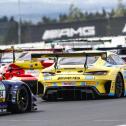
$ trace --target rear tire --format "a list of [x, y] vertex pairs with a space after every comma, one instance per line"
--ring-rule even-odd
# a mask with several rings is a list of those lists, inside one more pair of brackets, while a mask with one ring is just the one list
[[124, 84], [121, 74], [118, 73], [115, 81], [115, 97], [117, 98], [121, 98], [119, 97], [123, 96], [124, 92]]

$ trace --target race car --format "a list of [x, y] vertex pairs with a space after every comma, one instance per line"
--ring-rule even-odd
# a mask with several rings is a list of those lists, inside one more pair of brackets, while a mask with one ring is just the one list
[[36, 110], [36, 99], [34, 95], [32, 93], [30, 89], [24, 82], [18, 81], [1, 80], [0, 83], [0, 114], [3, 113], [7, 112], [16, 113], [30, 112], [31, 111]]
[[43, 87], [43, 92], [42, 97], [44, 100], [61, 99], [70, 97], [75, 98], [80, 97], [78, 98], [82, 98], [88, 96], [112, 96], [118, 98], [126, 95], [126, 65], [124, 61], [116, 54], [108, 51], [104, 51], [92, 50], [93, 51], [88, 51], [72, 53], [54, 54], [41, 54], [41, 56], [51, 57], [55, 57], [55, 63], [50, 67], [44, 69], [40, 74], [38, 81], [38, 83], [42, 85]]
[[4, 49], [0, 49], [0, 67], [1, 67], [7, 64], [14, 62], [16, 58], [18, 58], [22, 52], [21, 50], [15, 50], [12, 48], [8, 48]]
[[[36, 77], [39, 75], [40, 70], [52, 65], [54, 62], [54, 61], [48, 58], [44, 58], [40, 57], [42, 58], [35, 57], [37, 58], [32, 58], [32, 54], [38, 54], [44, 52], [42, 53], [49, 52], [54, 53], [58, 51], [61, 51], [61, 49], [22, 49], [16, 50], [12, 49], [10, 50], [1, 50], [3, 51], [0, 51], [5, 53], [5, 52], [9, 53], [9, 54], [4, 56], [4, 58], [2, 56], [0, 61], [2, 61], [2, 63], [4, 59], [4, 64], [4, 65], [1, 66], [0, 71], [4, 80], [5, 79], [7, 80], [13, 78], [11, 77], [20, 76], [25, 76], [25, 74], [32, 75]], [[16, 54], [18, 54], [15, 52], [19, 52], [22, 54], [18, 55], [18, 58], [16, 58]], [[5, 58], [9, 55], [11, 58], [9, 59], [10, 58]], [[5, 61], [6, 61], [9, 60], [9, 62], [5, 63]], [[12, 54], [10, 56], [10, 51]]]
[[[37, 79], [41, 70], [53, 64], [54, 62], [54, 60], [47, 58], [40, 57], [36, 57], [32, 58], [32, 54], [37, 55], [43, 52], [44, 53], [51, 53], [60, 52], [63, 50], [59, 49], [25, 49], [21, 50], [23, 49], [18, 50], [10, 49], [8, 50], [2, 50], [1, 53], [3, 57], [4, 54], [4, 58], [2, 57], [1, 57], [1, 61], [5, 61], [5, 57], [8, 56], [12, 58], [10, 64], [9, 62], [3, 65], [0, 70], [1, 74], [2, 81], [3, 80], [15, 80], [15, 81], [19, 80], [25, 82], [27, 84], [34, 95], [37, 95], [39, 90], [37, 87], [38, 87]], [[22, 52], [21, 54], [20, 55], [17, 59], [15, 53], [17, 52]], [[5, 56], [5, 52], [7, 53]], [[42, 85], [38, 86], [41, 87], [41, 86]], [[10, 54], [11, 52], [11, 56]], [[25, 51], [23, 52], [22, 51]], [[6, 60], [7, 62], [7, 59]]]

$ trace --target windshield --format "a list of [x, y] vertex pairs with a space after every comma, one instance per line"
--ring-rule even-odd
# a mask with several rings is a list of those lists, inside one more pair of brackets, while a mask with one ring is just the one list
[[[68, 58], [62, 58], [59, 60], [59, 64], [62, 65], [83, 65], [85, 62], [86, 57], [74, 57], [70, 58], [66, 57]], [[91, 56], [93, 57], [88, 57], [87, 59], [87, 63], [88, 65], [92, 64], [96, 62], [98, 58], [98, 56]]]
[[[23, 60], [27, 61], [31, 61], [33, 59], [32, 56], [33, 53], [25, 52], [23, 52], [18, 58], [17, 60], [21, 61], [25, 61]], [[34, 60], [43, 61], [48, 59], [49, 58], [45, 58], [41, 57], [43, 58], [36, 57], [35, 59], [34, 57]], [[46, 53], [46, 51], [35, 51], [35, 54], [44, 53]]]
[[[13, 62], [13, 53], [3, 53], [1, 54], [1, 58], [0, 62], [3, 63], [8, 63]], [[16, 51], [15, 56], [16, 60], [21, 54], [22, 53], [17, 53]]]
[[19, 56], [17, 60], [21, 61], [28, 60], [28, 61], [31, 60], [31, 54], [27, 52], [22, 53], [20, 56]]

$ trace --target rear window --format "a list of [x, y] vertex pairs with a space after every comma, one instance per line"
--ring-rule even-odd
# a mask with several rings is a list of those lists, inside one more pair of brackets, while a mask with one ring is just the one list
[[[1, 56], [0, 62], [3, 63], [8, 63], [13, 62], [13, 53], [2, 53]], [[16, 60], [21, 54], [22, 53], [17, 53], [16, 51], [15, 56]]]
[[[87, 58], [83, 57], [74, 57], [70, 58], [72, 57], [68, 58], [69, 57], [65, 58], [61, 58], [59, 61], [59, 64], [62, 65], [83, 65], [85, 63], [85, 59]], [[88, 57], [87, 59], [87, 63], [88, 65], [92, 64], [96, 62], [98, 58], [98, 56], [94, 56], [92, 57]]]
[[26, 60], [30, 61], [31, 59], [31, 55], [32, 54], [28, 53], [25, 52], [24, 54], [23, 52], [17, 60], [22, 61]]
[[118, 52], [119, 55], [126, 55], [126, 49], [120, 49]]

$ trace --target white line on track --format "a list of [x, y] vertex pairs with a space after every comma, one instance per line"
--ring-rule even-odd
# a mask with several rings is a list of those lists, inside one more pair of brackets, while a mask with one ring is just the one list
[[126, 124], [121, 124], [123, 125], [116, 125], [119, 126], [126, 126]]
[[[0, 120], [0, 122], [22, 122], [20, 121], [27, 122], [41, 122], [42, 120], [4, 120]], [[42, 121], [47, 121], [49, 120], [44, 120]]]
[[121, 120], [119, 120], [93, 120], [96, 122], [117, 122]]
[[[93, 120], [96, 122], [118, 122], [123, 120]], [[126, 126], [126, 124], [121, 124], [119, 125], [115, 125], [118, 126]]]

